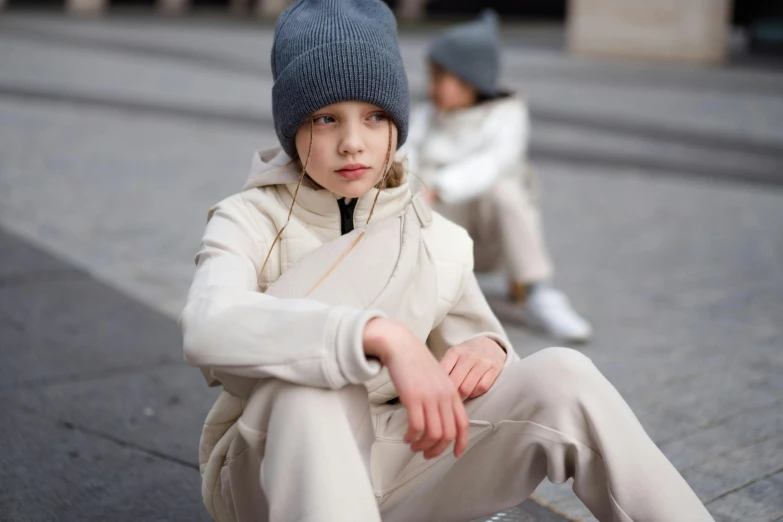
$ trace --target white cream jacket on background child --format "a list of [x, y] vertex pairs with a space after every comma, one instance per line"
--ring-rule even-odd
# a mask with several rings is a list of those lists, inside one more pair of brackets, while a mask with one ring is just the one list
[[[427, 187], [434, 190], [438, 196], [437, 211], [469, 230], [476, 243], [476, 263], [478, 271], [490, 271], [504, 267], [512, 280], [525, 283], [547, 280], [553, 275], [553, 266], [543, 238], [539, 208], [537, 206], [536, 181], [528, 167], [526, 155], [530, 129], [528, 108], [519, 96], [508, 95], [467, 108], [442, 113], [430, 102], [421, 103], [412, 111], [409, 138], [402, 155], [407, 158], [409, 169], [423, 180]], [[511, 225], [503, 226], [502, 221], [511, 221]]]
[[496, 16], [490, 10], [475, 21], [448, 29], [434, 40], [429, 51], [430, 69], [429, 100], [412, 111], [409, 138], [401, 155], [407, 155], [408, 166], [437, 197], [436, 209], [451, 220], [466, 228], [475, 242], [476, 269], [482, 273], [504, 268], [509, 280], [511, 298], [520, 305], [520, 314], [528, 324], [567, 341], [586, 342], [591, 336], [591, 326], [573, 310], [563, 293], [553, 288], [549, 281], [553, 274], [553, 265], [544, 238], [539, 207], [540, 191], [529, 165], [527, 156], [530, 131], [530, 118], [527, 105], [521, 97], [502, 93], [497, 88], [500, 48]]
[[412, 522], [465, 521], [517, 505], [546, 477], [557, 483], [573, 477], [575, 492], [601, 521], [699, 522], [712, 520], [691, 489], [646, 434], [626, 403], [586, 357], [570, 349], [552, 348], [520, 360], [488, 306], [473, 275], [472, 243], [464, 230], [430, 210], [402, 179], [389, 183], [389, 157], [408, 132], [407, 93], [392, 14], [380, 0], [299, 0], [278, 19], [273, 50], [275, 128], [282, 148], [257, 153], [244, 190], [211, 208], [187, 302], [180, 319], [186, 361], [201, 368], [209, 383], [224, 388], [206, 419], [198, 451], [206, 510], [219, 522]]

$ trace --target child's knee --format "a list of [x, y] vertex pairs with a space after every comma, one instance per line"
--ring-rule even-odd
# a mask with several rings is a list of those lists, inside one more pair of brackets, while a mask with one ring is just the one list
[[269, 403], [275, 410], [298, 412], [306, 415], [308, 412], [319, 411], [326, 409], [343, 408], [345, 404], [356, 400], [357, 390], [362, 392], [362, 397], [366, 399], [366, 388], [355, 385], [351, 385], [337, 389], [332, 389], [302, 385], [276, 379], [271, 379], [256, 387], [248, 403], [248, 407], [253, 403]]
[[271, 422], [283, 423], [303, 429], [317, 429], [319, 424], [341, 415], [350, 419], [355, 416], [360, 416], [368, 410], [368, 402], [366, 388], [359, 385], [352, 385], [337, 389], [331, 389], [306, 386], [275, 379], [263, 379], [253, 390], [240, 419], [240, 431], [247, 437], [263, 440]]
[[602, 389], [607, 381], [588, 357], [575, 350], [568, 348], [555, 347], [542, 350], [507, 367], [503, 372], [509, 372], [510, 381], [518, 387], [517, 395], [526, 397], [541, 407], [550, 408], [569, 408], [592, 395], [598, 390]]
[[265, 439], [273, 417], [284, 418], [286, 414], [307, 416], [310, 410], [316, 410], [324, 400], [328, 401], [328, 390], [304, 386], [277, 379], [263, 379], [258, 382], [244, 407], [243, 412], [238, 422], [239, 429], [245, 439], [252, 445]]
[[529, 205], [529, 199], [517, 181], [505, 180], [496, 184], [485, 196], [491, 205], [500, 210], [513, 210]]
[[542, 371], [559, 382], [568, 383], [594, 378], [597, 372], [596, 368], [590, 359], [579, 351], [570, 348], [558, 347], [551, 347], [538, 352], [530, 357], [538, 357], [537, 363]]
[[485, 196], [488, 200], [489, 205], [501, 211], [511, 208], [519, 207], [524, 202], [521, 202], [520, 198], [516, 197], [515, 193], [505, 190], [499, 187], [489, 192]]

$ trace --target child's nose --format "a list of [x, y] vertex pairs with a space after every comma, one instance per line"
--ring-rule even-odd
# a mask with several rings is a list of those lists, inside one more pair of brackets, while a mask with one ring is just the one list
[[354, 155], [363, 151], [364, 145], [360, 130], [355, 124], [347, 127], [340, 143], [340, 153], [347, 155]]

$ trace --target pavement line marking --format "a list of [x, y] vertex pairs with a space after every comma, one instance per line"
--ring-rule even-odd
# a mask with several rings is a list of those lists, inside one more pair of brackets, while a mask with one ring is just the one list
[[705, 506], [727, 496], [731, 494], [739, 491], [753, 484], [771, 477], [779, 473], [783, 472], [783, 467], [755, 479], [753, 479], [737, 487], [723, 493], [715, 497], [710, 500], [704, 502]]

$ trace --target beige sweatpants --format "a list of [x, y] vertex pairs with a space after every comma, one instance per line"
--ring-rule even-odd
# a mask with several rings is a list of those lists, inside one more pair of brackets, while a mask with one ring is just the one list
[[696, 522], [713, 520], [693, 492], [648, 436], [622, 397], [585, 356], [566, 348], [549, 348], [507, 366], [489, 392], [464, 404], [471, 422], [469, 450], [458, 460], [450, 452], [430, 461], [412, 453], [402, 439], [406, 429], [406, 411], [401, 405], [369, 406], [365, 387], [351, 386], [338, 390], [315, 389], [273, 380], [260, 383], [248, 402], [221, 474], [220, 490], [234, 521], [313, 522], [411, 522], [466, 521], [519, 504], [547, 477], [556, 484], [574, 478], [574, 491], [598, 519], [604, 521]]
[[526, 284], [551, 279], [553, 268], [543, 235], [536, 183], [533, 173], [529, 171], [525, 179], [510, 177], [500, 179], [487, 193], [476, 199], [460, 204], [437, 204], [435, 209], [449, 219], [467, 229], [473, 240], [476, 271], [486, 272], [504, 268], [513, 282]]

